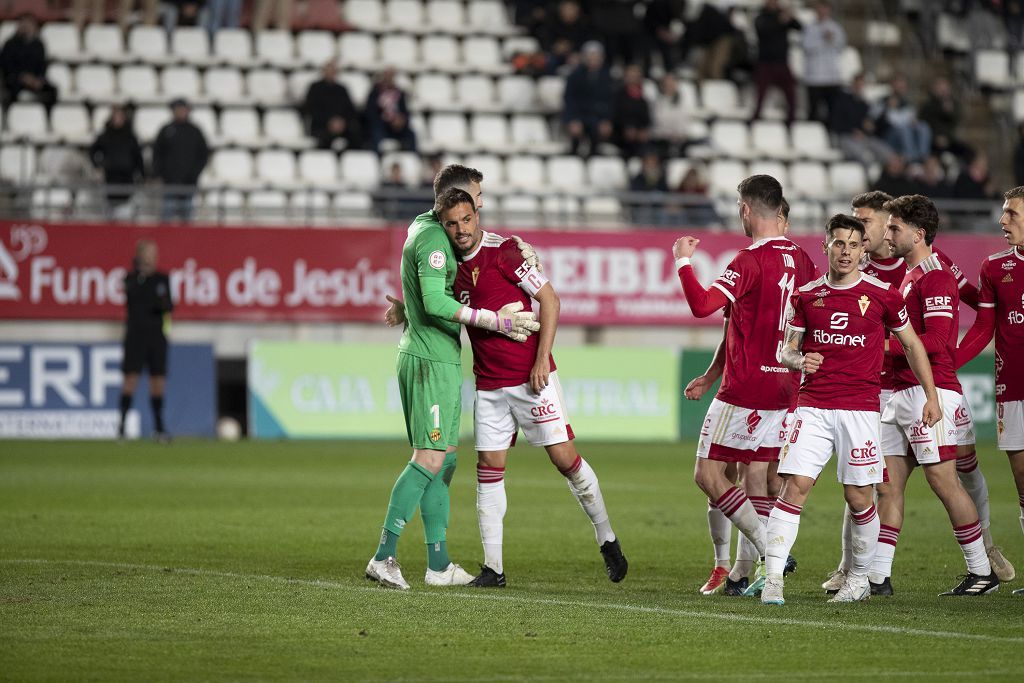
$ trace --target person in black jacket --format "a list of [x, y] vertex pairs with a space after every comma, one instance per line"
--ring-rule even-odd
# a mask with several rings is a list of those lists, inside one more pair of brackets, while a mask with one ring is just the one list
[[593, 154], [600, 143], [611, 141], [613, 130], [612, 118], [613, 114], [614, 86], [610, 73], [604, 64], [604, 47], [595, 41], [591, 41], [582, 46], [583, 63], [574, 70], [567, 79], [565, 87], [563, 117], [571, 143], [571, 154], [578, 154], [583, 140], [589, 140], [588, 154]]
[[133, 185], [144, 177], [144, 164], [140, 145], [130, 123], [126, 110], [123, 106], [114, 106], [103, 131], [92, 144], [89, 151], [89, 157], [95, 167], [102, 170], [104, 177], [104, 183], [108, 186], [106, 195], [108, 202], [112, 207], [123, 203], [132, 197], [132, 193], [126, 186]]
[[388, 68], [382, 71], [367, 98], [365, 115], [371, 138], [372, 148], [380, 153], [380, 143], [387, 138], [396, 140], [403, 151], [416, 151], [417, 145], [415, 133], [410, 124], [410, 114], [405, 93], [396, 83], [394, 69]]
[[616, 95], [613, 113], [613, 122], [616, 130], [617, 142], [626, 157], [638, 156], [649, 142], [652, 119], [649, 105], [643, 93], [644, 78], [642, 69], [637, 65], [626, 66], [623, 76], [623, 82]]
[[344, 140], [346, 149], [358, 149], [362, 143], [358, 112], [345, 86], [337, 81], [337, 65], [331, 59], [322, 68], [322, 78], [311, 84], [307, 92], [302, 109], [311, 136], [317, 140], [317, 146], [322, 149], [330, 149], [337, 140]]
[[163, 420], [163, 399], [165, 391], [167, 370], [167, 341], [164, 330], [165, 318], [173, 309], [169, 278], [167, 274], [157, 270], [158, 247], [152, 240], [140, 240], [137, 244], [132, 270], [125, 276], [124, 285], [126, 305], [126, 321], [122, 368], [124, 378], [120, 402], [120, 420], [118, 434], [123, 439], [125, 432], [125, 422], [141, 372], [148, 368], [151, 407], [153, 414], [157, 439], [165, 443], [169, 438]]
[[38, 22], [34, 16], [27, 14], [20, 16], [16, 33], [0, 48], [0, 72], [3, 84], [2, 104], [4, 108], [17, 100], [21, 92], [28, 91], [49, 110], [57, 99], [57, 92], [55, 86], [46, 80], [47, 60], [45, 47], [38, 35], [39, 27]]
[[765, 96], [769, 87], [777, 87], [782, 91], [787, 103], [787, 123], [793, 123], [795, 116], [796, 95], [795, 90], [796, 84], [788, 63], [789, 40], [788, 35], [791, 30], [801, 30], [801, 25], [786, 9], [782, 8], [778, 0], [766, 0], [764, 7], [755, 20], [755, 27], [758, 38], [758, 56], [754, 72], [754, 78], [756, 90], [756, 101], [753, 119], [759, 118]]
[[865, 79], [864, 74], [857, 74], [848, 89], [841, 90], [830, 109], [830, 119], [828, 127], [835, 136], [839, 146], [846, 157], [857, 160], [866, 166], [877, 163], [884, 165], [895, 152], [881, 138], [876, 136], [876, 124], [871, 112], [871, 106], [864, 97]]
[[209, 158], [209, 149], [203, 132], [189, 120], [189, 104], [181, 98], [172, 101], [173, 120], [160, 130], [153, 145], [153, 174], [169, 187], [164, 194], [161, 221], [179, 220], [187, 222], [191, 220], [195, 186]]

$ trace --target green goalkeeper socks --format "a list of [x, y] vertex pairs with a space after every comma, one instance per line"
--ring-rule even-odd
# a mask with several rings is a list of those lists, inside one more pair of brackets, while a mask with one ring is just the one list
[[446, 541], [437, 541], [439, 542], [426, 544], [427, 549], [428, 569], [435, 571], [442, 571], [447, 568], [450, 563], [450, 559], [448, 554]]
[[379, 561], [396, 554], [397, 540], [407, 521], [414, 513], [416, 508], [420, 503], [425, 491], [434, 478], [430, 471], [415, 463], [410, 462], [395, 482], [388, 505], [381, 542], [375, 557]]
[[457, 462], [457, 453], [451, 452], [446, 455], [441, 469], [424, 493], [420, 503], [421, 515], [423, 521], [428, 563], [429, 568], [436, 571], [444, 570], [450, 562], [446, 544], [446, 531], [450, 517], [450, 505], [449, 486], [455, 471]]

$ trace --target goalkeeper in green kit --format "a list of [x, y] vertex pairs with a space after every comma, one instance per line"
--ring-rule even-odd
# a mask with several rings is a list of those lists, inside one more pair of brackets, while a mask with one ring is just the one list
[[[405, 303], [406, 326], [399, 345], [397, 367], [399, 386], [409, 441], [413, 449], [413, 456], [393, 486], [378, 549], [366, 567], [365, 576], [389, 588], [409, 589], [396, 558], [398, 538], [410, 517], [420, 508], [428, 554], [427, 585], [465, 585], [474, 578], [447, 557], [446, 536], [449, 514], [449, 485], [454, 474], [461, 413], [461, 324], [470, 325], [498, 332], [521, 342], [540, 327], [533, 312], [523, 310], [520, 301], [495, 311], [469, 308], [453, 298], [453, 285], [458, 265], [447, 235], [434, 210], [418, 215], [409, 227], [402, 253], [401, 270], [402, 290]], [[478, 208], [482, 205], [481, 172], [452, 163], [441, 170], [434, 181], [435, 199], [454, 186], [467, 191], [476, 201]], [[531, 248], [523, 242], [524, 256], [535, 257]]]

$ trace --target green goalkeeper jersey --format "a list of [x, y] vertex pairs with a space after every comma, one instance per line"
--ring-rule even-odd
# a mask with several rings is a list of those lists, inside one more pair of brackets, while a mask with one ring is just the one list
[[461, 356], [460, 323], [451, 320], [460, 305], [453, 297], [453, 287], [458, 265], [447, 235], [434, 212], [430, 211], [416, 217], [408, 229], [408, 236], [403, 248], [401, 264], [402, 289], [407, 323], [399, 345], [399, 351], [431, 361], [459, 364]]

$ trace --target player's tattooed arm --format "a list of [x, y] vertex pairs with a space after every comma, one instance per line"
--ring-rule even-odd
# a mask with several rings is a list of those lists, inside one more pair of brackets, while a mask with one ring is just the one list
[[930, 364], [924, 344], [911, 325], [907, 324], [904, 328], [894, 332], [904, 350], [909, 366], [921, 384], [926, 396], [926, 402], [923, 409], [922, 421], [929, 426], [936, 424], [942, 417]]
[[813, 352], [804, 355], [801, 351], [804, 334], [802, 330], [795, 329], [791, 325], [787, 325], [784, 339], [779, 359], [782, 364], [791, 369], [813, 375], [821, 366], [823, 359], [821, 354]]
[[394, 327], [400, 325], [405, 325], [406, 321], [404, 303], [390, 295], [386, 295], [386, 299], [391, 304], [385, 313], [385, 322], [388, 327]]

